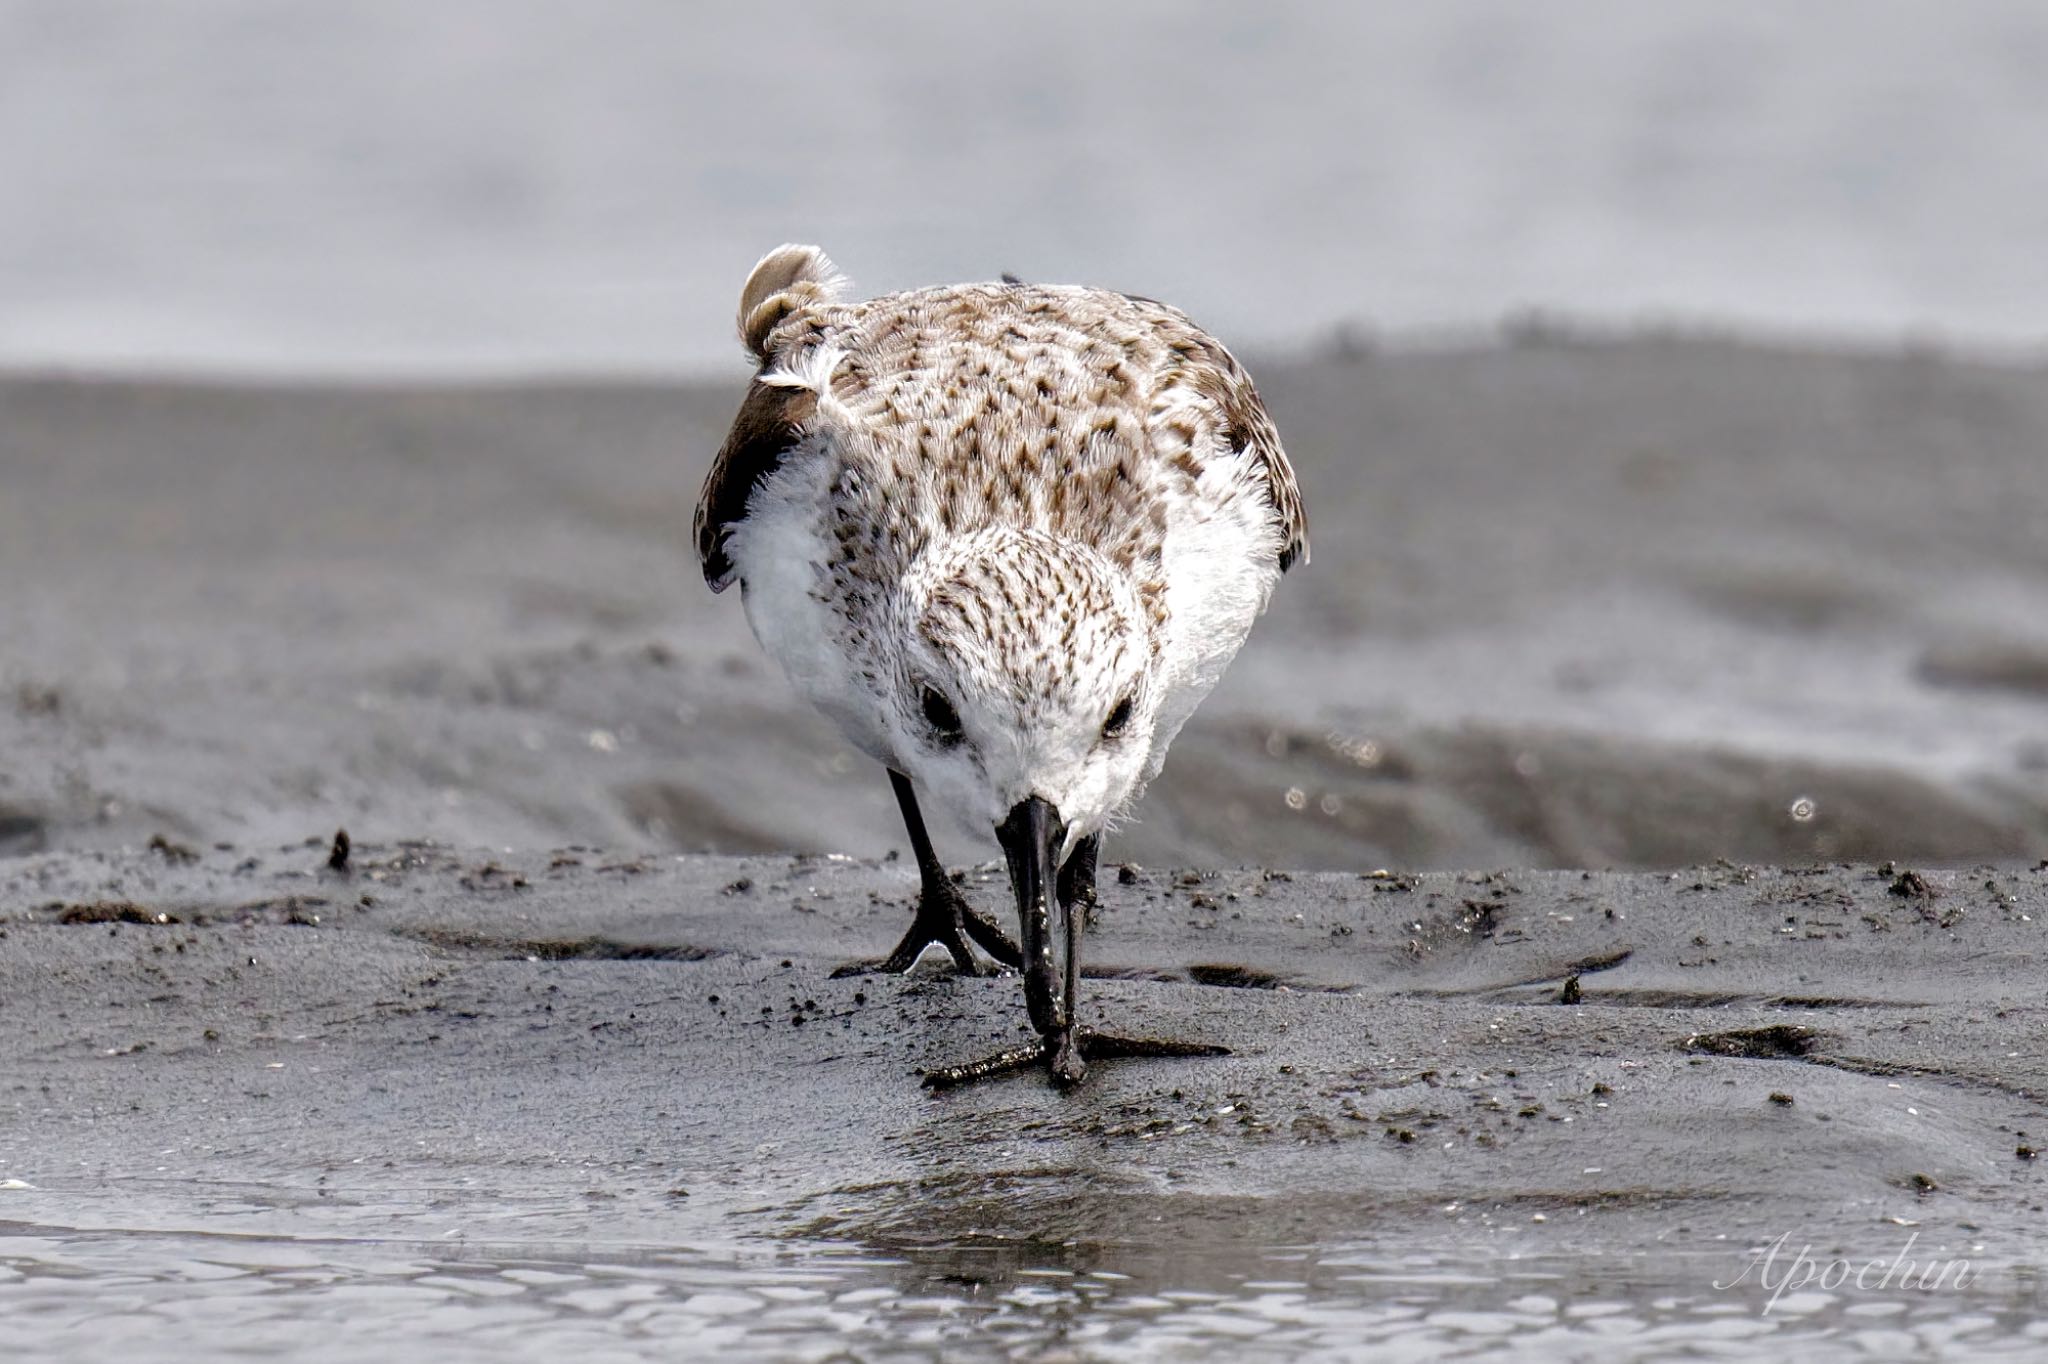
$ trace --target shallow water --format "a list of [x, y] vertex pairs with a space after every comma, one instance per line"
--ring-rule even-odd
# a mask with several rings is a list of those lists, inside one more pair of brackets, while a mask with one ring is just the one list
[[1087, 1358], [1111, 1360], [1278, 1357], [1587, 1359], [1592, 1357], [2037, 1358], [2048, 1346], [2039, 1281], [1989, 1267], [1967, 1291], [1769, 1292], [1752, 1281], [1721, 1292], [1742, 1254], [1523, 1258], [1349, 1246], [1178, 1249], [1012, 1243], [901, 1247], [757, 1241], [719, 1248], [526, 1240], [311, 1239], [134, 1230], [91, 1232], [0, 1221], [0, 1352], [10, 1359], [349, 1360], [385, 1355], [446, 1360], [618, 1360], [671, 1355], [680, 1344], [727, 1359]]

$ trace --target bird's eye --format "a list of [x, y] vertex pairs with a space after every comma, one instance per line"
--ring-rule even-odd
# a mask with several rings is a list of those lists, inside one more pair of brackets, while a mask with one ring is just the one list
[[934, 687], [926, 686], [922, 694], [922, 713], [935, 738], [941, 745], [950, 746], [959, 742], [963, 736], [962, 724], [956, 709], [943, 693]]
[[1132, 697], [1126, 696], [1117, 703], [1104, 722], [1101, 732], [1102, 738], [1106, 740], [1113, 740], [1121, 736], [1127, 729], [1131, 718], [1133, 707]]

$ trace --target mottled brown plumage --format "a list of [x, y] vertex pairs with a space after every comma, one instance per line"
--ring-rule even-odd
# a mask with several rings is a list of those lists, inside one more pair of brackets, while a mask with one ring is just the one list
[[774, 383], [768, 376], [799, 372], [836, 352], [829, 393], [850, 420], [823, 428], [853, 434], [878, 468], [898, 477], [929, 469], [935, 483], [932, 513], [949, 532], [986, 520], [1030, 520], [1057, 534], [1079, 521], [1096, 537], [1106, 517], [1120, 538], [1112, 556], [1130, 564], [1158, 526], [1157, 509], [1144, 507], [1154, 476], [1138, 474], [1138, 462], [1149, 452], [1183, 481], [1197, 478], [1205, 461], [1225, 452], [1249, 457], [1279, 532], [1278, 563], [1283, 572], [1307, 553], [1305, 510], [1276, 431], [1250, 379], [1226, 349], [1177, 310], [1152, 300], [1095, 289], [1010, 283], [934, 287], [845, 305], [833, 301], [827, 287], [807, 277], [742, 307], [743, 333], [763, 365], [706, 480], [695, 524], [699, 556], [714, 591], [733, 581], [723, 541], [744, 516], [748, 499], [817, 420], [819, 393]]

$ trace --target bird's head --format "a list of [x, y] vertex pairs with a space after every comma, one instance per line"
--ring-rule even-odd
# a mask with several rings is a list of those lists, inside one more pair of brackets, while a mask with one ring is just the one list
[[897, 597], [893, 724], [897, 758], [909, 775], [939, 806], [994, 831], [1006, 855], [1022, 929], [1027, 1004], [1041, 1034], [1072, 1017], [1055, 984], [1049, 911], [1061, 865], [1081, 840], [1100, 831], [1136, 792], [1147, 770], [1161, 690], [1149, 618], [1131, 578], [1096, 549], [1041, 532], [1002, 528], [963, 536], [926, 551], [904, 577]]
[[1139, 789], [1148, 764], [1160, 691], [1149, 615], [1129, 575], [1094, 548], [1036, 531], [990, 529], [946, 542], [922, 554], [900, 585], [894, 616], [898, 634], [891, 720], [897, 754], [908, 775], [939, 804], [981, 828], [995, 827], [1014, 863], [1019, 853], [1003, 830], [1026, 818], [1034, 800], [1045, 808], [1036, 815], [1052, 845], [1041, 854], [1061, 861], [1081, 839], [1100, 831]]

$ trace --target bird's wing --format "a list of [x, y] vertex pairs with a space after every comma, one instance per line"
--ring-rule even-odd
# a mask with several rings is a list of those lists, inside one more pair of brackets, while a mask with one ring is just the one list
[[1145, 297], [1126, 295], [1130, 302], [1149, 315], [1170, 349], [1178, 358], [1169, 381], [1192, 389], [1222, 414], [1224, 439], [1235, 453], [1251, 457], [1283, 539], [1277, 562], [1282, 573], [1309, 557], [1305, 511], [1296, 477], [1282, 446], [1275, 426], [1249, 375], [1228, 350], [1179, 310]]
[[731, 529], [744, 519], [753, 490], [775, 473], [792, 448], [801, 440], [816, 407], [816, 394], [807, 389], [773, 385], [756, 380], [749, 388], [728, 435], [708, 473], [695, 514], [694, 525], [696, 545], [705, 578], [713, 592], [721, 592], [733, 582], [737, 572], [725, 548]]
[[753, 490], [777, 471], [815, 414], [817, 390], [790, 381], [776, 369], [784, 351], [802, 339], [805, 321], [838, 296], [847, 282], [817, 246], [786, 244], [768, 253], [752, 269], [743, 287], [736, 317], [740, 339], [761, 367], [707, 476], [694, 519], [695, 540], [706, 581], [715, 593], [725, 590], [737, 574], [724, 546], [731, 529], [744, 519]]
[[1298, 561], [1306, 563], [1309, 553], [1305, 511], [1295, 475], [1280, 442], [1278, 432], [1248, 375], [1219, 343], [1208, 342], [1208, 364], [1216, 370], [1220, 391], [1217, 397], [1227, 417], [1226, 439], [1238, 453], [1250, 456], [1262, 473], [1266, 493], [1285, 537], [1277, 561], [1283, 574]]

